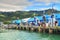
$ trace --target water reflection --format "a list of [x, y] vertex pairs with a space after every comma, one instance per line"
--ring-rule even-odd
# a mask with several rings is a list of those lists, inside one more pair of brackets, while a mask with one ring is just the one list
[[26, 31], [14, 30], [6, 30], [6, 32], [2, 33], [0, 33], [0, 40], [59, 40], [60, 38], [59, 39], [60, 35], [51, 34], [43, 33], [30, 32]]

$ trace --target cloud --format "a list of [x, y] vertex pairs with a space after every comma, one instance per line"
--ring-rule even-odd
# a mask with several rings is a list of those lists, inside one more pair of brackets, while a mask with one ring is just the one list
[[15, 5], [22, 5], [20, 6], [25, 5], [30, 5], [31, 3], [26, 0], [0, 0], [0, 3], [3, 3]]
[[50, 8], [42, 8], [39, 10], [45, 10]]
[[38, 6], [36, 5], [42, 6], [43, 5], [47, 6], [51, 5], [55, 3], [56, 5], [56, 3], [60, 3], [60, 0], [33, 0], [35, 1], [30, 1], [34, 3], [31, 5], [35, 5]]
[[[46, 6], [50, 5], [51, 2], [58, 3], [60, 2], [60, 0], [32, 0], [34, 1], [30, 0], [31, 1], [25, 0], [0, 0], [0, 11], [14, 11], [18, 10], [22, 11], [26, 9], [26, 8], [30, 6], [31, 8], [32, 4], [34, 6], [34, 5], [38, 6], [39, 5], [39, 6], [46, 5]], [[40, 8], [36, 7], [38, 8], [34, 10], [36, 10]], [[38, 3], [35, 3], [36, 2]], [[44, 3], [44, 4], [43, 5], [43, 3]], [[34, 8], [35, 7], [33, 7], [33, 8]]]
[[46, 2], [47, 3], [51, 1], [49, 0], [34, 0], [37, 2]]
[[12, 11], [16, 10], [14, 11], [18, 10], [23, 11], [25, 7], [30, 6], [28, 5], [32, 5], [32, 2], [28, 2], [27, 0], [0, 0], [0, 10], [3, 11], [9, 11], [14, 10]]
[[23, 10], [26, 6], [25, 5], [21, 6], [12, 5], [10, 4], [6, 4], [0, 3], [0, 10], [3, 10], [1, 11], [6, 10], [8, 11], [9, 10]]
[[[44, 7], [40, 8], [30, 9], [28, 10], [27, 8], [27, 11], [31, 10], [35, 10], [39, 11], [43, 10], [52, 9], [52, 7], [45, 7], [43, 8]], [[53, 8], [56, 9], [58, 9], [54, 6]]]
[[60, 0], [35, 0], [35, 2], [43, 2], [48, 3], [52, 2], [56, 3], [60, 3]]
[[[41, 8], [38, 10], [43, 10], [52, 9], [52, 7], [49, 7], [45, 8]], [[57, 9], [54, 5], [53, 9]]]
[[47, 8], [38, 8], [32, 9], [28, 9], [25, 11], [33, 10], [38, 11], [45, 10], [49, 9], [49, 7]]
[[[56, 3], [60, 3], [60, 0], [35, 0], [34, 2], [37, 2], [37, 3], [39, 2], [39, 3], [42, 3], [42, 4], [39, 5], [46, 5], [47, 6], [50, 5], [51, 3], [55, 3], [56, 4]], [[43, 3], [44, 3], [44, 4]]]

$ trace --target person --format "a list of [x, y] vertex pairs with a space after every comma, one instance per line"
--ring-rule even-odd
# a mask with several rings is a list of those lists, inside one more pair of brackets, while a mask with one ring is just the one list
[[55, 20], [55, 26], [59, 25], [58, 24], [57, 20], [56, 22]]
[[46, 26], [46, 18], [43, 14], [43, 20], [42, 25], [43, 23], [43, 28], [47, 27]]
[[40, 21], [38, 19], [37, 22], [38, 26], [40, 26]]
[[55, 15], [51, 15], [51, 18], [49, 18], [49, 22], [48, 22], [50, 26], [50, 27], [54, 27], [55, 26], [55, 22], [56, 20], [54, 16]]
[[35, 25], [33, 21], [32, 24], [33, 25]]
[[35, 17], [34, 18], [34, 22], [35, 26], [38, 26], [38, 23], [39, 19]]
[[20, 22], [19, 18], [18, 16], [15, 22], [16, 23], [19, 28], [20, 26], [19, 27], [21, 20]]

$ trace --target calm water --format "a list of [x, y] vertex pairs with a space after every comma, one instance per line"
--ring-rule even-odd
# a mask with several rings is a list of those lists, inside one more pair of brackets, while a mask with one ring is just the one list
[[2, 33], [0, 30], [0, 40], [60, 40], [60, 35], [54, 34], [52, 34], [48, 35], [50, 34], [45, 34], [33, 32], [24, 31], [16, 30], [4, 30]]

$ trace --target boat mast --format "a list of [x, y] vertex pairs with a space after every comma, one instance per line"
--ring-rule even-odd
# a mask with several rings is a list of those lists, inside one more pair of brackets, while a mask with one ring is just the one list
[[53, 16], [54, 18], [53, 12], [54, 8], [53, 8], [55, 4], [56, 3], [52, 4], [52, 16], [51, 14], [52, 18], [52, 28], [53, 26]]

